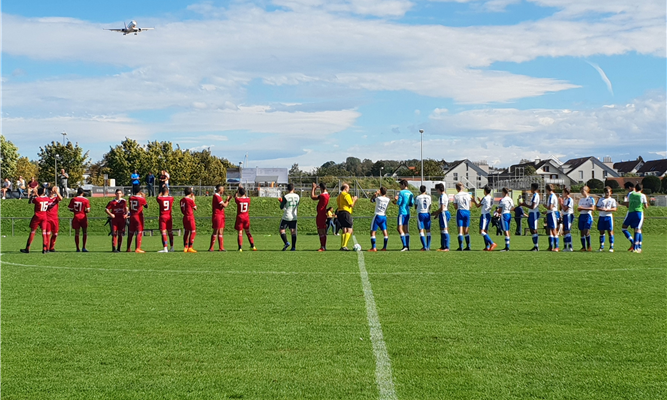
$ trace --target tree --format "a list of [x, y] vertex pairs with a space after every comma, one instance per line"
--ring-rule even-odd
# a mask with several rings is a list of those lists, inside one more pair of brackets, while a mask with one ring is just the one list
[[527, 176], [532, 176], [536, 174], [536, 169], [535, 167], [531, 165], [527, 165], [524, 169], [524, 175]]
[[608, 179], [606, 180], [605, 181], [605, 186], [609, 186], [612, 190], [615, 190], [619, 188], [620, 186], [618, 182], [618, 181], [612, 179]]
[[211, 154], [210, 148], [199, 152], [191, 153], [194, 159], [195, 165], [195, 170], [193, 175], [191, 181], [194, 184], [201, 181], [201, 185], [212, 186], [219, 184], [224, 184], [226, 181], [226, 171], [227, 167], [224, 162], [225, 161], [229, 164], [227, 160], [223, 160]]
[[345, 163], [345, 168], [348, 172], [354, 176], [359, 175], [361, 175], [361, 161], [359, 158], [353, 157], [347, 157]]
[[604, 187], [604, 182], [603, 182], [600, 180], [594, 178], [592, 179], [591, 179], [586, 182], [586, 186], [587, 186], [592, 190], [596, 190], [603, 189]]
[[108, 170], [104, 164], [103, 160], [97, 162], [90, 165], [89, 168], [89, 177], [87, 183], [98, 186], [104, 186], [104, 174], [108, 174]]
[[[60, 173], [61, 168], [65, 170], [69, 176], [69, 182], [70, 187], [77, 187], [79, 183], [83, 181], [83, 174], [89, 162], [88, 156], [89, 152], [84, 152], [82, 148], [76, 143], [68, 142], [65, 144], [54, 141], [40, 148], [38, 155], [39, 159], [37, 163], [39, 168], [39, 182], [54, 182], [56, 173]], [[57, 162], [57, 172], [55, 168], [56, 156], [60, 156]]]
[[21, 157], [17, 160], [16, 167], [16, 171], [15, 173], [16, 177], [21, 176], [28, 181], [33, 177], [37, 178], [39, 175], [39, 168], [36, 162], [30, 160], [26, 157]]
[[646, 189], [650, 189], [652, 194], [653, 193], [659, 193], [661, 190], [661, 183], [660, 179], [656, 176], [646, 176], [642, 181], [642, 186]]
[[16, 165], [19, 158], [18, 147], [14, 145], [11, 141], [6, 140], [6, 138], [2, 135], [0, 135], [0, 173], [3, 178], [6, 177], [13, 179], [16, 177]]
[[299, 167], [298, 163], [294, 163], [291, 167], [288, 173], [290, 177], [291, 176], [297, 176], [302, 174], [302, 172]]
[[378, 160], [373, 165], [370, 172], [372, 176], [378, 176], [387, 174], [390, 171], [387, 171], [384, 161]]
[[[444, 174], [442, 167], [442, 162], [432, 159], [424, 159], [424, 176], [443, 176]], [[418, 174], [421, 175], [421, 161], [418, 167]]]
[[108, 170], [109, 178], [114, 179], [119, 186], [130, 185], [131, 182], [130, 177], [135, 169], [139, 170], [141, 177], [144, 169], [151, 168], [147, 165], [149, 160], [146, 156], [146, 152], [142, 146], [141, 147], [137, 141], [127, 138], [117, 146], [110, 148], [110, 151], [103, 156], [104, 164]]

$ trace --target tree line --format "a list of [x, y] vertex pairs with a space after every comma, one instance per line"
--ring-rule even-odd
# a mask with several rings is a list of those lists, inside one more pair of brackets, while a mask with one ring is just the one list
[[[403, 161], [393, 160], [379, 160], [375, 162], [369, 159], [362, 160], [355, 157], [347, 157], [344, 162], [338, 163], [332, 161], [328, 161], [311, 171], [307, 172], [300, 169], [298, 164], [293, 164], [289, 172], [289, 176], [343, 176], [366, 177], [393, 176], [391, 175], [404, 176], [421, 176], [421, 161], [418, 159], [412, 159]], [[443, 166], [445, 165], [445, 160], [424, 159], [424, 176], [444, 176]]]
[[[56, 178], [56, 173], [63, 169], [68, 173], [70, 186], [77, 187], [80, 182], [103, 186], [104, 174], [116, 180], [116, 185], [131, 185], [130, 176], [136, 169], [143, 179], [151, 172], [158, 177], [161, 170], [167, 170], [171, 176], [170, 183], [174, 185], [200, 184], [210, 186], [226, 181], [227, 168], [234, 167], [228, 160], [213, 155], [209, 148], [198, 151], [183, 149], [169, 142], [153, 141], [143, 145], [132, 139], [127, 138], [118, 145], [114, 146], [98, 161], [92, 162], [87, 151], [74, 142], [63, 143], [54, 141], [39, 148], [37, 161], [20, 155], [18, 147], [0, 134], [0, 152], [2, 159], [0, 170], [3, 178], [8, 177], [12, 181], [22, 175], [28, 182], [33, 175], [40, 182], [48, 182], [53, 184]], [[90, 175], [85, 182], [83, 177], [86, 172]]]

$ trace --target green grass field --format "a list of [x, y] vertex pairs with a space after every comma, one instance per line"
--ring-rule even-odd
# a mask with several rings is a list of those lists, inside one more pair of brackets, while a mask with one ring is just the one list
[[[376, 380], [376, 358], [371, 340], [358, 254], [333, 251], [317, 254], [318, 237], [301, 235], [296, 253], [278, 251], [283, 244], [277, 236], [256, 234], [257, 252], [204, 253], [209, 237], [199, 234], [196, 244], [199, 254], [154, 254], [160, 247], [159, 238], [145, 238], [146, 254], [110, 254], [108, 236], [91, 236], [88, 254], [74, 253], [73, 238], [60, 237], [56, 254], [19, 254], [26, 237], [2, 237], [2, 396], [7, 399], [379, 399], [667, 399], [667, 296], [666, 235], [645, 235], [643, 254], [626, 253], [627, 241], [617, 234], [617, 253], [533, 253], [525, 251], [533, 245], [527, 237], [513, 238], [511, 253], [457, 252], [362, 253], [389, 357], [395, 397], [381, 396]], [[366, 249], [369, 243], [365, 232], [356, 237]], [[339, 237], [329, 236], [330, 248], [339, 247]], [[389, 246], [396, 251], [400, 242], [394, 233]], [[235, 237], [227, 236], [227, 249], [235, 249]], [[473, 249], [480, 249], [482, 240], [473, 234]], [[40, 237], [32, 248], [39, 249]]]

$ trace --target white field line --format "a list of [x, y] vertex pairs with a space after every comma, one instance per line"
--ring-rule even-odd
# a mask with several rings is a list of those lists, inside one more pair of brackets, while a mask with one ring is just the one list
[[[377, 311], [373, 293], [366, 269], [363, 252], [359, 250], [358, 255], [358, 260], [359, 268], [365, 300], [367, 313], [367, 317], [370, 329], [370, 337], [376, 361], [376, 379], [379, 391], [379, 396], [380, 400], [393, 400], [397, 399], [392, 378], [392, 372], [390, 359], [384, 342], [382, 329]], [[354, 244], [358, 243], [356, 237], [353, 236]]]

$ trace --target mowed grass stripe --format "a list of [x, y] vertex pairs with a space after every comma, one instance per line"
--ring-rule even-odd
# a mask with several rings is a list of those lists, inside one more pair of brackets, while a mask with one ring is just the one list
[[[612, 255], [583, 253], [566, 254], [565, 260], [558, 254], [539, 252], [526, 259], [518, 253], [509, 253], [514, 257], [496, 258], [480, 251], [438, 259], [422, 252], [408, 257], [365, 257], [366, 267], [372, 279], [377, 308], [382, 321], [384, 337], [391, 360], [398, 397], [416, 399], [449, 398], [455, 399], [480, 398], [506, 399], [533, 398], [645, 399], [667, 397], [667, 335], [664, 324], [667, 313], [665, 253], [665, 236], [645, 239], [644, 254], [618, 253]], [[499, 273], [518, 267], [540, 269], [551, 267], [578, 273], [536, 273], [500, 274], [434, 273], [445, 270], [462, 271], [470, 269], [494, 267]], [[400, 274], [382, 273], [394, 269], [410, 269], [432, 273]]]
[[[376, 362], [376, 371], [375, 375], [381, 400], [393, 400], [397, 399], [394, 387], [392, 374], [391, 363], [388, 355], [378, 314], [371, 285], [366, 271], [363, 252], [358, 252], [358, 262], [363, 291], [366, 304], [367, 316], [370, 331], [370, 335]], [[353, 236], [354, 243], [358, 245], [357, 237]]]

